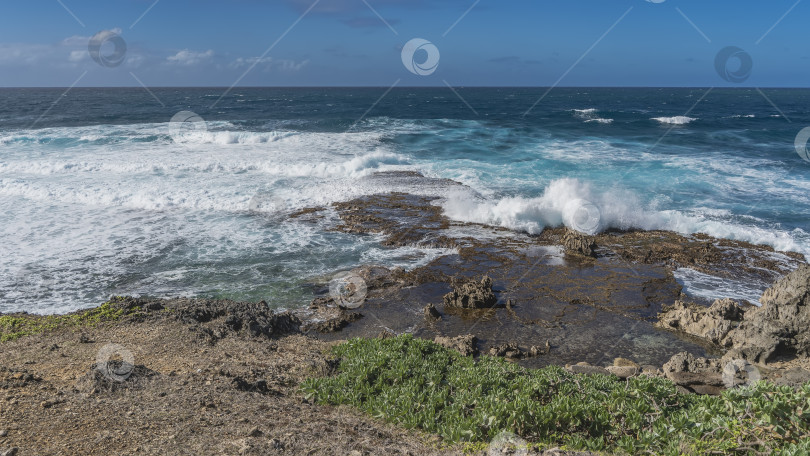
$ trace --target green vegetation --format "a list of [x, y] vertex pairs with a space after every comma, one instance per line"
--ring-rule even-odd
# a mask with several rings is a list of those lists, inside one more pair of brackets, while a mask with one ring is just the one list
[[751, 387], [726, 391], [722, 396], [703, 396], [679, 393], [674, 384], [664, 379], [641, 376], [624, 381], [612, 376], [571, 374], [558, 367], [526, 369], [500, 359], [485, 357], [475, 360], [427, 341], [407, 336], [386, 339], [354, 339], [334, 348], [334, 354], [341, 362], [334, 376], [307, 379], [301, 388], [307, 399], [326, 404], [349, 404], [377, 417], [411, 428], [415, 428], [441, 435], [447, 443], [469, 442], [470, 448], [482, 448], [502, 431], [511, 431], [538, 446], [560, 445], [568, 449], [602, 451], [613, 453], [692, 454], [768, 454], [795, 455], [810, 454], [810, 383], [798, 391], [761, 382]]
[[114, 321], [125, 315], [137, 314], [141, 308], [135, 307], [128, 311], [114, 305], [117, 302], [126, 298], [115, 297], [96, 308], [65, 315], [49, 315], [45, 316], [31, 315], [0, 315], [0, 342], [12, 341], [25, 336], [42, 333], [60, 328], [70, 328], [91, 327], [106, 321]]

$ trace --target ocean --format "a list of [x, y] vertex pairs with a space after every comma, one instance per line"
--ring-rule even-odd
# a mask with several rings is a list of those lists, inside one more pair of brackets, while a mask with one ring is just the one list
[[[278, 309], [304, 306], [335, 272], [370, 263], [413, 268], [453, 251], [415, 246], [392, 248], [381, 245], [380, 238], [333, 231], [337, 215], [327, 210], [322, 218], [302, 220], [287, 217], [300, 209], [391, 191], [435, 196], [450, 219], [494, 225], [536, 234], [546, 227], [572, 223], [571, 206], [585, 202], [598, 209], [598, 221], [587, 229], [663, 229], [688, 234], [700, 232], [810, 254], [810, 164], [796, 152], [795, 137], [810, 121], [810, 89], [554, 88], [500, 88], [380, 88], [236, 88], [223, 97], [223, 88], [0, 89], [0, 259], [0, 312], [21, 311], [46, 314], [96, 306], [112, 295], [194, 296], [266, 301]], [[728, 296], [756, 301], [766, 284], [736, 283], [681, 268], [675, 274], [688, 293], [708, 299]], [[429, 187], [377, 173], [384, 171], [417, 171], [429, 177], [452, 179], [466, 185]]]

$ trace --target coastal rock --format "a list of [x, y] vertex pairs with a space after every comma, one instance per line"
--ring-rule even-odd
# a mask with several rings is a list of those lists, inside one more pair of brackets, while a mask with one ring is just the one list
[[356, 312], [349, 312], [342, 309], [331, 309], [330, 316], [322, 321], [318, 321], [308, 324], [303, 327], [303, 331], [316, 331], [322, 333], [330, 333], [339, 331], [346, 327], [349, 324], [363, 318], [363, 314]]
[[526, 353], [520, 349], [518, 345], [514, 342], [510, 342], [491, 347], [489, 351], [489, 356], [503, 357], [509, 359], [521, 359], [526, 357]]
[[569, 229], [567, 229], [562, 238], [562, 244], [567, 253], [587, 256], [592, 257], [597, 257], [595, 252], [597, 245], [593, 237], [585, 235], [576, 231]]
[[641, 366], [637, 363], [631, 360], [624, 358], [618, 357], [614, 359], [613, 366], [618, 367], [631, 367], [640, 368]]
[[480, 281], [472, 280], [467, 280], [459, 284], [454, 286], [454, 290], [443, 297], [445, 306], [451, 307], [468, 309], [489, 308], [496, 304], [497, 299], [492, 289], [493, 283], [492, 279], [485, 275]]
[[639, 374], [639, 368], [632, 366], [609, 366], [605, 369], [610, 373], [622, 379], [626, 379], [635, 376]]
[[567, 365], [565, 369], [572, 373], [579, 374], [584, 374], [591, 375], [595, 374], [606, 375], [610, 375], [610, 372], [606, 369], [602, 367], [592, 365], [586, 362], [581, 362], [574, 365]]
[[434, 304], [430, 303], [424, 307], [423, 311], [424, 311], [425, 318], [429, 321], [436, 321], [441, 320], [442, 317], [438, 310], [435, 308]]
[[663, 367], [664, 376], [676, 384], [694, 393], [716, 395], [721, 393], [725, 388], [722, 375], [722, 368], [720, 360], [716, 359], [701, 358], [695, 357], [691, 354], [686, 352], [682, 352], [673, 356]]
[[473, 356], [478, 354], [477, 341], [478, 343], [477, 337], [467, 334], [469, 335], [462, 335], [454, 337], [448, 337], [436, 336], [434, 342], [446, 348], [458, 351], [460, 353], [464, 356]]
[[779, 377], [773, 380], [774, 384], [790, 386], [794, 388], [800, 387], [810, 381], [810, 371], [799, 367], [794, 367], [794, 368], [783, 371]]
[[244, 331], [252, 337], [263, 337], [270, 338], [282, 335], [299, 332], [301, 323], [300, 319], [289, 312], [275, 313], [269, 305], [263, 301], [257, 303], [237, 302], [226, 300], [206, 300], [192, 299], [178, 301], [173, 307], [173, 316], [183, 323], [200, 325], [222, 319], [222, 324], [216, 328], [206, 328], [208, 333], [215, 339], [224, 337], [227, 333]]
[[761, 307], [747, 311], [742, 322], [728, 335], [735, 355], [749, 361], [762, 364], [781, 359], [804, 358], [810, 357], [810, 266], [802, 265], [796, 270], [779, 280], [762, 294]]
[[732, 342], [726, 337], [733, 328], [743, 319], [745, 311], [738, 303], [729, 299], [716, 300], [709, 308], [677, 301], [674, 305], [659, 315], [659, 321], [656, 325], [660, 327], [682, 331], [695, 336], [704, 338], [720, 346], [730, 346]]

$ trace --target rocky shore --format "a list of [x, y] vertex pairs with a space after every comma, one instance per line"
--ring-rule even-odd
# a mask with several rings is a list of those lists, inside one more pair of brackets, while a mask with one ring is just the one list
[[[198, 299], [114, 298], [99, 311], [80, 312], [66, 316], [0, 315], [0, 416], [0, 454], [454, 454], [476, 451], [442, 443], [436, 436], [403, 430], [349, 408], [317, 405], [303, 398], [298, 387], [306, 378], [331, 375], [337, 368], [329, 347], [353, 337], [384, 338], [407, 333], [473, 357], [496, 356], [530, 368], [558, 365], [577, 375], [603, 374], [625, 379], [648, 376], [670, 379], [683, 392], [713, 395], [763, 379], [797, 388], [810, 380], [810, 268], [801, 255], [746, 243], [658, 231], [607, 232], [592, 237], [566, 229], [548, 229], [535, 237], [490, 226], [453, 222], [444, 217], [433, 198], [397, 193], [364, 197], [328, 208], [313, 208], [290, 215], [304, 222], [318, 219], [323, 211], [336, 210], [340, 221], [333, 229], [360, 235], [382, 235], [384, 245], [417, 245], [446, 248], [455, 251], [411, 271], [371, 265], [340, 273], [328, 283], [315, 284], [317, 297], [305, 308], [279, 312], [265, 302], [253, 303]], [[672, 272], [684, 266], [714, 276], [773, 283], [762, 295], [760, 307], [723, 298], [709, 304], [685, 295]]]

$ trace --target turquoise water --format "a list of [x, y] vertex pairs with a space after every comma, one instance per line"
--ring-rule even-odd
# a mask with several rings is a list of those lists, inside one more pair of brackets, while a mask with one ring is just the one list
[[[770, 102], [755, 89], [554, 89], [527, 113], [546, 89], [457, 89], [465, 104], [450, 89], [396, 88], [380, 99], [387, 89], [236, 89], [214, 106], [223, 89], [153, 89], [162, 105], [142, 89], [74, 89], [60, 99], [63, 89], [0, 89], [0, 231], [4, 241], [0, 250], [0, 311], [57, 312], [96, 305], [111, 294], [194, 295], [266, 300], [279, 307], [299, 307], [311, 298], [312, 284], [327, 281], [335, 271], [366, 263], [414, 267], [448, 251], [415, 247], [384, 249], [375, 237], [359, 237], [329, 231], [336, 218], [329, 210], [320, 222], [290, 221], [284, 216], [298, 209], [380, 192], [401, 191], [439, 196], [445, 214], [456, 220], [481, 222], [534, 233], [563, 223], [589, 232], [620, 228], [668, 229], [768, 244], [777, 248], [810, 254], [810, 164], [795, 151], [794, 138], [810, 121], [808, 90], [764, 90]], [[740, 297], [756, 296], [764, 284], [719, 283], [684, 270], [679, 279], [705, 297], [738, 289]], [[376, 171], [412, 170], [461, 182], [469, 188], [427, 187], [372, 176]], [[178, 111], [194, 111], [204, 122], [169, 122]], [[581, 207], [589, 207], [589, 223], [581, 225]]]

